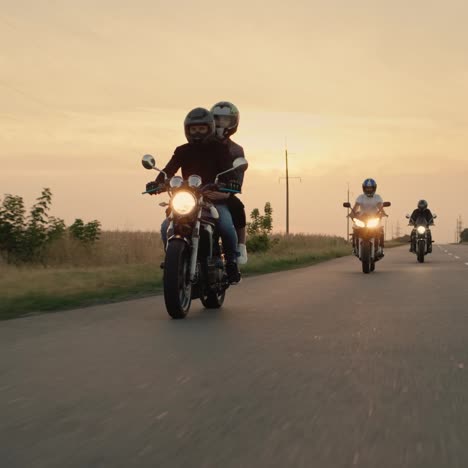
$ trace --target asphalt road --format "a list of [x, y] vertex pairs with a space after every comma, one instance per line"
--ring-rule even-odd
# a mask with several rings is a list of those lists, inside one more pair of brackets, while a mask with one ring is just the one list
[[230, 291], [224, 309], [210, 312], [195, 304], [186, 321], [169, 320], [160, 297], [8, 321], [0, 324], [0, 467], [78, 468], [103, 467], [373, 467], [468, 467], [468, 246], [438, 246], [423, 266], [404, 248], [389, 250], [373, 275], [363, 275], [356, 258], [343, 258], [309, 268], [248, 279]]

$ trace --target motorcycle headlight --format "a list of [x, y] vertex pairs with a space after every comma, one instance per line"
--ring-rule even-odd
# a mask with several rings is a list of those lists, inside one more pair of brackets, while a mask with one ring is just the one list
[[380, 220], [379, 218], [371, 218], [373, 219], [369, 219], [367, 223], [367, 227], [372, 228], [379, 226]]
[[191, 175], [188, 179], [188, 184], [190, 187], [194, 187], [196, 188], [201, 186], [202, 184], [202, 179], [200, 176], [196, 175]]
[[418, 226], [417, 228], [417, 232], [420, 234], [424, 234], [426, 232], [426, 228], [423, 226]]
[[197, 201], [195, 197], [190, 192], [184, 191], [180, 191], [174, 195], [171, 201], [172, 208], [177, 214], [182, 215], [186, 215], [190, 213], [197, 205]]
[[365, 223], [362, 221], [356, 218], [353, 218], [353, 221], [357, 226], [362, 228], [365, 227]]

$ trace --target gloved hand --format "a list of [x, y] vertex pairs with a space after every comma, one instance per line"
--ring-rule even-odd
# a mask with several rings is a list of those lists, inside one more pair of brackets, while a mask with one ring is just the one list
[[162, 192], [164, 188], [164, 186], [155, 181], [151, 181], [146, 184], [146, 191], [153, 191], [149, 194], [152, 195], [156, 195]]
[[226, 184], [226, 188], [240, 192], [241, 190], [241, 185], [238, 180], [234, 179], [232, 179]]

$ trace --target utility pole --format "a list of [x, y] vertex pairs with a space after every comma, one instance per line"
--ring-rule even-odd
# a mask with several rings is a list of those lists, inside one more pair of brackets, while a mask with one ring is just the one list
[[395, 235], [397, 239], [401, 237], [401, 230], [399, 220], [397, 220], [396, 226], [396, 230]]
[[[350, 216], [349, 218], [350, 212], [350, 208], [348, 208], [347, 211], [347, 236], [346, 240], [349, 244], [350, 240]], [[347, 203], [351, 202], [350, 201], [349, 181], [347, 184]]]
[[463, 230], [463, 223], [461, 215], [459, 215], [457, 219], [456, 226], [456, 243], [459, 243], [461, 240], [461, 234]]
[[286, 173], [286, 233], [288, 236], [289, 232], [289, 179], [288, 158], [288, 154], [287, 147], [285, 147], [285, 153]]
[[[286, 184], [286, 234], [289, 235], [289, 180], [290, 178], [294, 179], [298, 179], [302, 181], [300, 177], [289, 177], [288, 157], [288, 153], [286, 139], [285, 142], [285, 160], [286, 170], [285, 174]], [[282, 179], [281, 177], [280, 180]]]

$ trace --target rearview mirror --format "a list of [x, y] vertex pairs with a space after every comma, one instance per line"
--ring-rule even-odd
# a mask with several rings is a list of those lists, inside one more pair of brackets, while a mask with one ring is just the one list
[[390, 207], [391, 206], [391, 202], [384, 202], [383, 205], [383, 207]]
[[147, 154], [143, 156], [142, 160], [142, 164], [144, 168], [149, 170], [154, 169], [155, 169], [156, 165], [156, 164], [155, 160], [153, 156], [149, 154]]
[[433, 217], [435, 220], [437, 218], [437, 214], [434, 214]]
[[343, 205], [343, 207], [347, 208], [351, 208], [351, 204], [348, 202], [344, 202]]
[[218, 174], [217, 175], [215, 179], [215, 183], [219, 183], [218, 182], [220, 176], [233, 171], [238, 168], [245, 168], [245, 170], [248, 166], [248, 161], [244, 158], [240, 157], [242, 158], [236, 158], [233, 162], [233, 167], [225, 171]]
[[405, 219], [410, 219], [410, 215], [408, 214], [407, 213], [405, 217], [407, 218]]
[[245, 158], [241, 157], [240, 158], [236, 158], [233, 162], [233, 167], [237, 169], [238, 168], [243, 168], [247, 169], [248, 167], [248, 162]]

